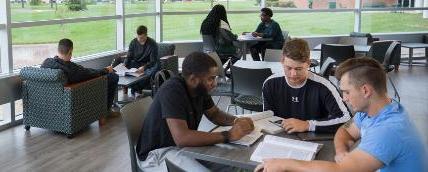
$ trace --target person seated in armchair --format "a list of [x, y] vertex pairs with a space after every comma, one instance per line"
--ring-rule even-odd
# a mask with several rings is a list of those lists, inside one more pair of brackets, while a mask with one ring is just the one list
[[129, 45], [128, 52], [126, 57], [123, 61], [125, 66], [128, 68], [136, 68], [139, 70], [136, 72], [143, 72], [143, 78], [135, 84], [131, 85], [131, 93], [133, 94], [137, 93], [142, 94], [142, 89], [150, 87], [150, 81], [151, 77], [155, 75], [158, 70], [159, 72], [160, 64], [158, 54], [158, 45], [155, 40], [147, 36], [147, 26], [141, 25], [136, 29], [137, 37], [132, 40]]
[[70, 39], [64, 38], [59, 41], [58, 46], [58, 51], [56, 56], [52, 58], [45, 59], [41, 66], [41, 68], [61, 69], [65, 75], [67, 79], [67, 84], [79, 83], [80, 82], [101, 76], [106, 74], [108, 83], [107, 93], [108, 97], [107, 106], [110, 109], [112, 106], [117, 87], [118, 83], [118, 78], [119, 78], [117, 74], [113, 72], [112, 65], [100, 70], [88, 68], [86, 68], [71, 61], [73, 49], [73, 43]]

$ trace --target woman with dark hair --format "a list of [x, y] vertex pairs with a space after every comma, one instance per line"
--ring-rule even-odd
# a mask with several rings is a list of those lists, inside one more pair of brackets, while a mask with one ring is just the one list
[[215, 51], [219, 56], [223, 64], [227, 61], [230, 56], [233, 65], [238, 59], [237, 50], [237, 35], [233, 34], [230, 27], [227, 17], [226, 11], [223, 5], [218, 4], [214, 6], [207, 16], [203, 21], [201, 25], [200, 33], [203, 35], [203, 39], [209, 36], [213, 45], [212, 50], [207, 50], [204, 48], [205, 51]]

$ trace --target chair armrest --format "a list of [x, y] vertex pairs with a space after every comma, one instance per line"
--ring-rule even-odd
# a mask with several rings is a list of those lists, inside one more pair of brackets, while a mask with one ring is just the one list
[[89, 83], [94, 82], [97, 80], [102, 79], [106, 79], [106, 76], [101, 76], [94, 78], [84, 81], [78, 83], [68, 84], [64, 85], [64, 89], [70, 89], [68, 90], [74, 89], [78, 87], [80, 87]]

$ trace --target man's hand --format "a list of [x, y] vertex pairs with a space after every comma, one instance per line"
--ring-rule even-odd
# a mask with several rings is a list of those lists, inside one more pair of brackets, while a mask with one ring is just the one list
[[110, 73], [114, 72], [113, 67], [112, 66], [108, 66], [104, 68]]
[[230, 137], [230, 141], [235, 141], [240, 139], [244, 136], [250, 133], [254, 130], [254, 126], [253, 121], [249, 118], [237, 118], [234, 122], [234, 123], [232, 127], [229, 131]]
[[144, 66], [142, 66], [138, 68], [136, 72], [139, 73], [143, 73], [144, 71]]
[[255, 37], [259, 36], [259, 33], [255, 32], [253, 32], [251, 33], [253, 37]]
[[289, 133], [301, 132], [305, 132], [309, 130], [309, 122], [293, 118], [288, 118], [290, 119], [285, 119], [282, 121], [282, 125], [286, 132]]
[[284, 164], [287, 164], [287, 160], [285, 159], [266, 159], [268, 160], [263, 160], [263, 163], [260, 164], [255, 168], [254, 172], [272, 172], [283, 171], [286, 169], [283, 169]]

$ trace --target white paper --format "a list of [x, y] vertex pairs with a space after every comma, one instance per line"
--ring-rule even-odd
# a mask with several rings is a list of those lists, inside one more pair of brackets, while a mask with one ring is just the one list
[[281, 127], [269, 121], [283, 120], [283, 118], [275, 116], [274, 117], [273, 111], [263, 111], [265, 112], [261, 112], [250, 114], [245, 114], [237, 116], [239, 117], [247, 117], [252, 119], [254, 123], [255, 126], [261, 129], [261, 131], [271, 134], [276, 134], [281, 132], [285, 130]]
[[253, 161], [261, 162], [265, 159], [276, 158], [287, 158], [292, 159], [309, 161], [314, 159], [316, 153], [321, 145], [320, 144], [302, 141], [284, 138], [270, 135], [266, 135], [263, 141], [258, 146], [249, 159]]
[[122, 63], [113, 68], [115, 70], [117, 75], [122, 76], [129, 75], [137, 77], [143, 75], [143, 73], [138, 73], [137, 71], [139, 70], [136, 68], [132, 68], [130, 69], [126, 68], [124, 64]]

